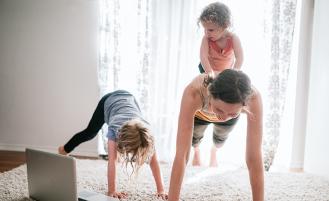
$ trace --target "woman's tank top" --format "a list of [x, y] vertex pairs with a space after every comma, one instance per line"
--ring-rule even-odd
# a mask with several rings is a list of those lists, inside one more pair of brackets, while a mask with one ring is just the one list
[[222, 122], [217, 118], [216, 114], [210, 111], [209, 106], [210, 105], [209, 103], [210, 99], [208, 94], [207, 96], [206, 88], [203, 85], [203, 83], [201, 83], [198, 91], [199, 91], [200, 96], [202, 100], [202, 108], [195, 113], [195, 117], [196, 117], [202, 120], [210, 122]]

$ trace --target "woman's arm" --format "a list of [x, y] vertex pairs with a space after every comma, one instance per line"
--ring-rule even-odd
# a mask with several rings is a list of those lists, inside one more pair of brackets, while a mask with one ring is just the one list
[[116, 191], [116, 181], [115, 183], [116, 177], [116, 163], [117, 155], [116, 144], [114, 141], [110, 140], [108, 140], [108, 195], [114, 197], [121, 199], [122, 198], [124, 198], [128, 195], [125, 193]]
[[264, 201], [264, 173], [262, 155], [262, 135], [263, 123], [262, 118], [263, 120], [262, 107], [262, 102], [260, 94], [257, 91], [254, 96], [248, 104], [248, 109], [249, 111], [247, 120], [247, 124], [246, 157], [246, 161], [248, 168], [250, 181], [252, 192], [253, 201]]
[[244, 59], [242, 46], [240, 40], [238, 36], [234, 34], [232, 34], [233, 46], [233, 48], [235, 56], [235, 60], [233, 68], [237, 70], [240, 70], [243, 62], [243, 58]]
[[208, 59], [209, 51], [208, 40], [206, 36], [204, 36], [201, 43], [200, 52], [200, 58], [202, 66], [207, 74], [208, 73], [209, 73], [213, 71], [210, 64]]
[[189, 157], [190, 150], [192, 141], [192, 132], [194, 119], [194, 115], [198, 107], [198, 99], [195, 95], [191, 86], [188, 86], [185, 90], [183, 94], [183, 98], [182, 98], [179, 118], [177, 135], [176, 144], [176, 153], [171, 173], [170, 185], [169, 189], [168, 198], [169, 201], [179, 201], [180, 191], [181, 187], [185, 170]]
[[162, 198], [163, 199], [167, 199], [168, 197], [165, 192], [164, 189], [163, 181], [159, 164], [156, 153], [154, 153], [151, 159], [150, 163], [150, 167], [156, 184], [157, 190], [157, 196]]

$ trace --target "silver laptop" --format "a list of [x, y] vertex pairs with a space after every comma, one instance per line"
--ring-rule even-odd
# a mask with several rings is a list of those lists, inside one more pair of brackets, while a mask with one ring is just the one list
[[77, 191], [76, 172], [76, 163], [73, 157], [56, 154], [27, 148], [26, 153], [27, 173], [29, 194], [30, 198], [40, 201], [101, 201], [118, 201], [118, 199], [107, 196], [106, 195], [90, 191], [84, 190], [78, 193]]

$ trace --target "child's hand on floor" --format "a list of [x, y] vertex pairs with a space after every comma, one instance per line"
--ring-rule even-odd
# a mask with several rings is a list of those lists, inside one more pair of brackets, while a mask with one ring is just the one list
[[127, 198], [127, 193], [123, 192], [111, 192], [113, 193], [108, 192], [108, 196], [110, 196], [116, 198], [123, 199]]
[[163, 199], [164, 200], [168, 200], [168, 194], [162, 191], [163, 192], [157, 192], [156, 195], [157, 197]]

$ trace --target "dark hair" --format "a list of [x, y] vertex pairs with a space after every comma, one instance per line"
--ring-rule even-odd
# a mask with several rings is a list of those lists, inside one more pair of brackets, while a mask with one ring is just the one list
[[214, 79], [209, 75], [205, 78], [204, 82], [205, 86], [207, 86], [210, 93], [214, 99], [219, 99], [227, 103], [241, 103], [242, 105], [246, 105], [246, 102], [252, 93], [251, 83], [249, 78], [246, 74], [241, 71], [231, 69], [227, 69], [219, 73]]
[[227, 28], [231, 26], [232, 25], [231, 18], [231, 12], [229, 8], [225, 4], [218, 2], [214, 2], [205, 7], [202, 12], [198, 20], [198, 24], [201, 22], [206, 22], [208, 21], [213, 23], [219, 26], [220, 27]]

